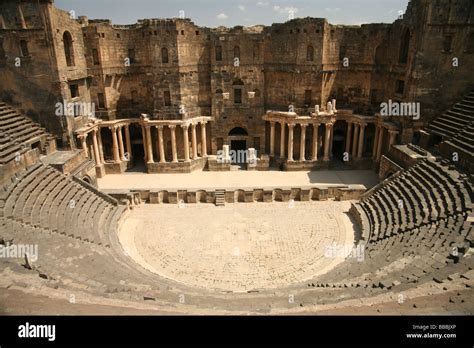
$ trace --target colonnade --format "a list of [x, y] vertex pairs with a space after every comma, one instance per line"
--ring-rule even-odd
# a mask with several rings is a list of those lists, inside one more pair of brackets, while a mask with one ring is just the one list
[[[300, 145], [299, 143], [300, 151], [299, 161], [306, 161], [305, 155], [306, 149], [306, 131], [308, 127], [312, 127], [313, 133], [311, 151], [311, 161], [318, 161], [318, 138], [319, 140], [318, 130], [321, 123], [288, 123], [283, 121], [279, 121], [280, 127], [280, 148], [279, 155], [281, 158], [285, 157], [286, 149], [288, 150], [286, 157], [288, 161], [294, 161], [294, 129], [297, 124], [301, 127]], [[323, 157], [323, 161], [329, 161], [330, 157], [330, 142], [332, 138], [333, 126], [333, 122], [324, 123], [325, 127], [324, 152]], [[270, 121], [270, 156], [275, 156], [275, 129], [277, 121]], [[286, 127], [288, 127], [288, 139], [286, 142]]]
[[[177, 125], [181, 128], [183, 135], [184, 161], [188, 162], [198, 158], [197, 126], [199, 125], [201, 133], [201, 157], [207, 156], [207, 142], [206, 127], [207, 121], [199, 121], [199, 122], [188, 124], [141, 124], [145, 159], [147, 163], [154, 163], [155, 159], [153, 153], [153, 142], [151, 132], [152, 127], [157, 128], [157, 144], [159, 163], [167, 163], [165, 153], [164, 130], [165, 126], [169, 128], [171, 136], [172, 163], [178, 163], [178, 156], [176, 130]], [[129, 124], [119, 124], [104, 127], [111, 131], [113, 162], [117, 163], [130, 160], [132, 152]], [[84, 150], [87, 157], [93, 158], [97, 166], [105, 164], [104, 154], [100, 128], [96, 128], [78, 135], [81, 142], [81, 146]], [[92, 153], [90, 153], [87, 143], [89, 134], [92, 138]], [[191, 151], [190, 153], [189, 127], [191, 130]], [[125, 141], [124, 141], [122, 129], [125, 129]]]
[[[305, 155], [306, 149], [306, 129], [312, 126], [313, 132], [311, 151], [311, 161], [318, 161], [319, 137], [318, 131], [321, 124], [324, 124], [325, 128], [323, 143], [323, 151], [322, 161], [330, 161], [330, 154], [332, 150], [333, 132], [334, 121], [322, 123], [317, 122], [309, 123], [296, 122], [290, 123], [283, 121], [270, 121], [270, 156], [274, 156], [278, 155], [281, 158], [285, 158], [289, 161], [306, 161]], [[363, 157], [367, 123], [358, 121], [347, 121], [347, 128], [345, 146], [345, 151], [350, 157], [358, 160]], [[384, 131], [387, 129], [389, 134], [389, 146], [395, 143], [396, 136], [399, 131], [386, 128], [381, 124], [377, 124], [374, 142], [372, 152], [372, 158], [376, 161], [380, 161], [384, 139]], [[294, 129], [297, 124], [301, 129], [299, 159], [294, 159], [293, 153], [294, 151]], [[275, 148], [276, 126], [276, 122], [280, 124], [280, 148], [278, 154]], [[288, 139], [286, 139], [286, 128], [288, 128]]]
[[[270, 120], [270, 156], [277, 156], [288, 159], [286, 161], [306, 162], [306, 133], [308, 129], [312, 129], [310, 161], [329, 161], [332, 150], [334, 119], [330, 120], [310, 121], [305, 120], [301, 122], [297, 120]], [[209, 120], [198, 120], [194, 122], [164, 124], [156, 122], [137, 123], [142, 129], [143, 144], [146, 164], [155, 163], [155, 159], [161, 164], [168, 163], [166, 156], [166, 147], [164, 135], [165, 127], [169, 129], [171, 141], [171, 163], [178, 163], [177, 127], [182, 133], [183, 160], [187, 162], [199, 158], [198, 153], [197, 128], [199, 127], [201, 140], [200, 147], [200, 156], [207, 157], [207, 142], [206, 125]], [[130, 123], [104, 124], [101, 128], [107, 128], [111, 131], [113, 164], [130, 160], [133, 154], [130, 133]], [[355, 159], [361, 159], [363, 154], [367, 123], [360, 120], [348, 120], [345, 143], [345, 152]], [[96, 127], [78, 134], [85, 155], [94, 159], [97, 166], [105, 165], [103, 146], [100, 128]], [[375, 123], [376, 127], [372, 152], [373, 161], [380, 162], [385, 134], [389, 134], [388, 145], [394, 145], [398, 131], [383, 124]], [[275, 144], [276, 132], [276, 123], [280, 123], [280, 146], [278, 154]], [[318, 152], [320, 148], [319, 139], [319, 128], [322, 123], [324, 127], [324, 135], [322, 143], [322, 156]], [[295, 126], [300, 126], [301, 132], [299, 144], [295, 144], [294, 137]], [[154, 157], [152, 127], [156, 128], [156, 150], [157, 158]], [[299, 158], [294, 158], [294, 146], [299, 146]], [[91, 148], [87, 146], [89, 134], [91, 138]]]
[[[206, 127], [207, 121], [200, 121], [200, 122], [188, 124], [175, 124], [167, 125], [163, 124], [153, 125], [142, 125], [143, 142], [145, 151], [145, 155], [147, 163], [154, 163], [153, 148], [151, 133], [151, 128], [155, 127], [158, 133], [157, 144], [159, 159], [159, 163], [167, 163], [165, 154], [164, 131], [165, 126], [169, 128], [171, 136], [171, 141], [172, 163], [178, 163], [178, 157], [176, 129], [178, 125], [181, 128], [182, 134], [184, 154], [184, 161], [189, 162], [190, 160], [199, 158], [198, 153], [197, 130], [198, 123], [199, 125], [201, 133], [201, 157], [207, 157], [207, 140]], [[190, 151], [189, 128], [191, 129], [191, 153]]]
[[361, 159], [363, 154], [365, 135], [365, 129], [368, 123], [360, 122], [356, 122], [349, 121], [347, 124], [346, 143], [345, 152], [351, 155], [352, 158]]

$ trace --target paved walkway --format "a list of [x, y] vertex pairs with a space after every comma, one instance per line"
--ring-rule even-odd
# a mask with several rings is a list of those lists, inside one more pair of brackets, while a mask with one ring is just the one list
[[256, 289], [275, 288], [310, 279], [331, 269], [344, 260], [344, 255], [327, 254], [327, 249], [336, 246], [351, 247], [354, 239], [354, 230], [347, 214], [351, 203], [346, 202], [318, 202], [270, 203], [263, 204], [245, 203], [217, 207], [208, 205], [187, 205], [182, 208], [175, 205], [143, 205], [132, 211], [119, 232], [119, 238], [126, 253], [140, 265], [164, 277], [186, 284], [213, 290], [243, 292]]
[[278, 188], [312, 186], [325, 187], [343, 185], [363, 185], [370, 188], [378, 183], [378, 178], [375, 172], [368, 170], [354, 170], [348, 171], [326, 170], [324, 171], [302, 171], [294, 172], [272, 171], [261, 172], [257, 171], [241, 171], [219, 172], [198, 171], [186, 174], [156, 174], [136, 173], [110, 174], [98, 180], [99, 188], [105, 190], [134, 189], [189, 189], [224, 188], [261, 188], [274, 187]]

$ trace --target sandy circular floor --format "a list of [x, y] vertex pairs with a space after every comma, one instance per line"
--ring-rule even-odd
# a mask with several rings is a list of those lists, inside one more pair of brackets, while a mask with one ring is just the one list
[[295, 202], [291, 203], [237, 203], [219, 207], [209, 204], [169, 205], [143, 205], [133, 210], [123, 224], [119, 232], [119, 239], [125, 251], [132, 259], [143, 267], [162, 276], [185, 284], [214, 290], [239, 292], [260, 289], [281, 287], [309, 279], [326, 272], [342, 261], [343, 257], [329, 257], [324, 255], [328, 248], [335, 243], [340, 246], [352, 244], [354, 237], [353, 227], [346, 213], [350, 207], [350, 202]]

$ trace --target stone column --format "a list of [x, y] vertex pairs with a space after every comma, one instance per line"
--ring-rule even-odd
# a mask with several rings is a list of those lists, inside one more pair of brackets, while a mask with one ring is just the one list
[[318, 159], [318, 137], [318, 132], [319, 124], [313, 124], [313, 130], [312, 149], [312, 161], [317, 161]]
[[85, 153], [85, 156], [88, 157], [89, 157], [89, 152], [87, 146], [87, 133], [80, 135], [81, 142], [81, 146]]
[[281, 130], [280, 147], [280, 157], [285, 157], [285, 136], [286, 126], [285, 122], [281, 122]]
[[145, 158], [145, 162], [147, 162], [149, 157], [148, 153], [147, 140], [146, 135], [145, 128], [142, 124], [142, 135], [143, 143]]
[[372, 157], [374, 159], [376, 159], [378, 143], [378, 139], [379, 135], [380, 127], [376, 126], [376, 130], [374, 138], [374, 142], [373, 146]]
[[300, 145], [300, 161], [305, 161], [305, 151], [306, 133], [306, 124], [300, 124], [301, 128]]
[[275, 123], [274, 121], [270, 121], [270, 127], [271, 125], [270, 134], [270, 156], [274, 156], [275, 155], [274, 151], [275, 143]]
[[124, 147], [122, 135], [122, 126], [119, 126], [117, 129], [118, 138], [119, 150], [120, 158], [121, 160], [125, 160], [124, 149]]
[[184, 147], [185, 161], [188, 162], [190, 161], [189, 154], [189, 146], [188, 129], [188, 125], [182, 125], [183, 135]]
[[100, 156], [98, 143], [97, 136], [97, 130], [93, 130], [93, 138], [92, 136], [93, 142], [93, 146], [94, 154], [96, 162], [96, 165], [99, 166], [101, 165], [101, 160]]
[[145, 126], [146, 131], [147, 149], [148, 155], [148, 159], [147, 163], [154, 163], [153, 152], [152, 145], [151, 130], [149, 125]]
[[352, 158], [356, 158], [357, 152], [358, 139], [359, 131], [359, 126], [358, 124], [354, 124], [354, 131], [352, 147]]
[[330, 158], [332, 158], [333, 141], [333, 125], [330, 129], [330, 132], [329, 153]]
[[357, 157], [358, 159], [362, 158], [363, 153], [364, 137], [365, 130], [366, 124], [362, 124], [361, 123], [360, 128], [359, 140]]
[[18, 4], [18, 12], [21, 25], [22, 30], [23, 29], [27, 29], [27, 27], [23, 12], [20, 4]]
[[288, 144], [288, 161], [293, 161], [293, 136], [294, 124], [288, 124], [289, 131]]
[[380, 127], [378, 139], [376, 160], [378, 161], [380, 160], [383, 143], [383, 139], [384, 129], [383, 127]]
[[156, 127], [158, 131], [158, 139], [159, 155], [160, 157], [159, 162], [162, 163], [166, 163], [164, 147], [163, 129], [163, 125], [158, 125], [160, 126], [156, 126]]
[[200, 123], [201, 127], [201, 153], [202, 157], [206, 157], [207, 155], [207, 143], [206, 130], [206, 126], [207, 122], [204, 122], [204, 121]]
[[346, 143], [345, 152], [348, 154], [350, 154], [350, 150], [352, 137], [352, 122], [348, 122], [347, 131], [346, 139]]
[[196, 126], [195, 124], [191, 124], [192, 138], [192, 155], [194, 160], [196, 160], [198, 158], [197, 147], [196, 128]]
[[176, 135], [175, 131], [176, 127], [175, 125], [171, 125], [169, 126], [171, 134], [172, 152], [172, 161], [173, 163], [177, 163], [178, 161], [177, 155], [176, 140]]
[[103, 145], [101, 135], [101, 130], [99, 127], [97, 131], [98, 135], [98, 140], [99, 152], [101, 163], [104, 163], [105, 165], [105, 162], [103, 150]]
[[325, 126], [325, 135], [324, 150], [324, 154], [323, 161], [329, 161], [330, 159], [329, 155], [330, 143], [332, 128], [332, 123], [326, 123]]
[[389, 146], [393, 145], [394, 144], [395, 144], [396, 135], [399, 133], [397, 131], [389, 130], [390, 137], [389, 138]]
[[129, 124], [125, 125], [125, 131], [126, 145], [128, 156], [128, 158], [126, 159], [130, 160], [132, 156], [132, 152], [130, 136]]
[[113, 148], [113, 152], [114, 162], [120, 162], [120, 159], [118, 147], [117, 135], [116, 130], [117, 130], [115, 126], [111, 127], [110, 126], [111, 133], [112, 131]]

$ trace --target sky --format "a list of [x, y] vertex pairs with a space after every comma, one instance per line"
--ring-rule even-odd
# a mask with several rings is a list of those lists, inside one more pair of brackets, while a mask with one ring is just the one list
[[261, 24], [267, 25], [288, 21], [291, 16], [297, 17], [310, 17], [327, 18], [331, 24], [359, 25], [366, 23], [390, 23], [397, 19], [400, 11], [405, 11], [409, 0], [55, 0], [56, 7], [69, 11], [73, 10], [76, 16], [84, 15], [92, 19], [111, 19], [113, 24], [134, 24], [138, 19], [151, 18], [166, 18], [179, 17], [183, 12], [185, 17], [190, 19], [199, 26], [212, 27], [224, 26], [231, 27], [238, 25], [249, 26]]

